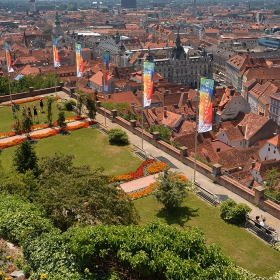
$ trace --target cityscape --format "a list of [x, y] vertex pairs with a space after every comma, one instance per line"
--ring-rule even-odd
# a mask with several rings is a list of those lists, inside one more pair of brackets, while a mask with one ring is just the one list
[[[0, 268], [0, 279], [219, 279], [280, 279], [280, 267], [272, 261], [279, 259], [280, 199], [280, 6], [277, 1], [168, 1], [164, 0], [78, 1], [29, 1], [0, 1], [0, 107], [3, 113], [0, 131], [0, 182], [0, 237], [1, 245], [11, 242], [23, 249], [23, 263], [15, 265], [11, 251], [0, 246], [0, 262], [7, 268]], [[231, 253], [222, 247], [231, 243], [226, 234], [222, 241], [223, 226], [207, 221], [217, 236], [209, 241], [221, 245], [221, 254], [202, 240], [209, 233], [200, 223], [187, 223], [201, 215], [214, 215], [211, 209], [191, 217], [191, 206], [184, 206], [194, 193], [220, 213], [218, 218], [227, 227], [230, 223], [235, 224], [237, 230], [264, 246], [258, 253], [248, 245], [251, 254], [268, 253], [267, 261], [272, 266], [262, 273], [255, 267], [246, 266], [253, 260], [233, 253], [233, 262], [222, 255]], [[67, 140], [86, 128], [93, 128], [88, 136], [81, 134], [86, 139], [98, 138], [103, 143], [106, 136], [112, 146], [113, 131], [125, 140], [114, 147], [103, 148], [104, 155], [110, 150], [108, 157], [100, 164], [102, 149], [88, 143], [81, 150], [72, 145], [70, 151], [86, 153], [88, 159], [79, 166], [75, 161], [77, 157], [61, 153], [68, 144], [62, 143], [62, 148], [48, 158], [50, 148], [38, 148], [40, 155], [31, 168], [28, 158], [21, 168], [16, 161], [21, 148], [29, 149], [32, 159], [42, 138], [56, 139], [60, 133]], [[16, 208], [34, 212], [34, 220], [29, 220], [30, 229], [19, 226], [22, 238], [15, 224], [8, 233], [10, 219], [6, 212]], [[55, 260], [55, 248], [49, 258], [42, 245], [53, 242], [63, 251], [65, 261]], [[197, 250], [192, 247], [188, 253], [183, 252], [181, 238], [191, 240], [196, 234]], [[179, 202], [171, 207], [166, 201], [167, 185], [177, 190], [172, 193]], [[123, 145], [135, 153], [126, 163], [120, 161]], [[188, 208], [188, 219], [178, 222], [183, 210]], [[135, 244], [131, 236], [144, 238], [143, 245]], [[41, 261], [33, 254], [37, 249], [46, 256]], [[101, 154], [89, 162], [96, 148]], [[236, 207], [232, 212], [222, 213], [225, 207]], [[103, 243], [90, 243], [95, 238]], [[152, 236], [144, 235], [141, 227]], [[261, 256], [255, 264], [260, 267]], [[17, 196], [26, 199], [19, 203]], [[147, 219], [148, 207], [152, 209]], [[156, 224], [164, 219], [166, 224]], [[160, 193], [162, 184], [165, 195]], [[166, 249], [166, 256], [159, 254]], [[135, 229], [126, 229], [135, 224]], [[46, 260], [54, 258], [51, 264]], [[232, 245], [239, 243], [239, 238]]]

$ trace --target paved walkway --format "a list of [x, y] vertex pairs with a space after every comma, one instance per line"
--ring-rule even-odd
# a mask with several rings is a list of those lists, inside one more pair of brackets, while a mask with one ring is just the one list
[[144, 176], [146, 177], [141, 178], [131, 181], [123, 183], [120, 185], [123, 190], [128, 193], [130, 192], [134, 192], [135, 191], [146, 187], [150, 185], [148, 184], [155, 182], [157, 177], [158, 177], [158, 174], [153, 174], [155, 175]]
[[[196, 180], [201, 186], [220, 197], [222, 201], [230, 198], [238, 203], [242, 202], [248, 204], [252, 209], [251, 216], [261, 215], [267, 217], [267, 223], [276, 229], [280, 234], [280, 221], [276, 218], [268, 213], [260, 209], [239, 196], [220, 185], [212, 183], [211, 179], [196, 171]], [[189, 180], [193, 180], [194, 174], [193, 168], [189, 167], [173, 157], [144, 140], [143, 143], [143, 147], [146, 152], [156, 158], [159, 158], [159, 160], [169, 162], [172, 166], [171, 170], [179, 172], [185, 175]], [[131, 143], [138, 147], [142, 147], [142, 139], [134, 134], [115, 123], [112, 123], [107, 117], [106, 122], [106, 126], [109, 128], [120, 128], [127, 132]], [[145, 181], [148, 180], [144, 178], [140, 178], [140, 179], [133, 181], [126, 183], [126, 189], [134, 189], [133, 185], [138, 188], [140, 186], [144, 187], [148, 185], [152, 182], [153, 178], [148, 179], [151, 181]], [[99, 114], [97, 114], [96, 118], [99, 123], [105, 125], [105, 117]], [[65, 99], [69, 99], [69, 95], [61, 91], [56, 93], [58, 97]], [[136, 185], [136, 181], [137, 181], [137, 187]]]

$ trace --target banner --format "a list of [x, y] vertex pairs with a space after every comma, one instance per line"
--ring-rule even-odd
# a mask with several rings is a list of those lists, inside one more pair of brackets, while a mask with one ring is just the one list
[[53, 37], [52, 40], [53, 51], [54, 67], [56, 68], [60, 67], [60, 59], [59, 55], [58, 46], [57, 38], [55, 37]]
[[149, 62], [145, 61], [144, 64], [144, 73], [143, 77], [144, 85], [144, 90], [143, 107], [146, 107], [151, 105], [153, 90], [154, 83], [153, 81], [154, 75], [154, 71], [155, 65], [153, 62]]
[[214, 87], [214, 80], [208, 78], [202, 77], [200, 83], [200, 93], [199, 112], [199, 116], [198, 133], [206, 132], [212, 130], [212, 106]]
[[76, 57], [77, 77], [81, 77], [83, 76], [84, 68], [84, 63], [82, 55], [82, 48], [81, 44], [77, 43], [75, 43], [75, 44]]
[[104, 51], [103, 54], [103, 58], [104, 70], [103, 75], [104, 83], [103, 87], [104, 85], [104, 91], [108, 91], [108, 84], [109, 68], [110, 52], [108, 51]]
[[4, 43], [5, 47], [5, 54], [6, 58], [7, 70], [9, 73], [11, 72], [15, 72], [14, 71], [12, 64], [12, 61], [10, 53], [9, 46], [7, 42]]

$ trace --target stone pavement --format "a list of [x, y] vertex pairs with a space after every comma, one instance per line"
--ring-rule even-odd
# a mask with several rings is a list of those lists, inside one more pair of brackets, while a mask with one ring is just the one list
[[150, 185], [148, 184], [155, 182], [158, 175], [159, 174], [156, 174], [152, 175], [146, 176], [142, 178], [136, 179], [135, 180], [123, 183], [120, 185], [123, 190], [128, 193], [130, 192], [134, 192], [135, 191], [146, 187]]

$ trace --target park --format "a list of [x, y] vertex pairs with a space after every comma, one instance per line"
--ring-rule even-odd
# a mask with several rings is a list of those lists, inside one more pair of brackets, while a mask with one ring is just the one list
[[[109, 179], [123, 174], [122, 178], [136, 179], [127, 175], [135, 173], [144, 162], [134, 154], [135, 148], [131, 143], [123, 144], [112, 144], [109, 140], [109, 136], [100, 130], [96, 122], [83, 128], [71, 130], [67, 135], [58, 133], [53, 136], [38, 138], [31, 146], [37, 157], [41, 168], [46, 167], [38, 178], [34, 178], [27, 172], [22, 175], [15, 174], [13, 163], [16, 150], [22, 144], [7, 147], [2, 149], [0, 157], [4, 181], [0, 182], [1, 192], [9, 190], [10, 183], [15, 188], [9, 195], [20, 195], [30, 185], [34, 184], [34, 190], [28, 190], [29, 196], [24, 198], [36, 205], [40, 204], [34, 195], [38, 195], [42, 199], [41, 203], [53, 224], [64, 226], [59, 229], [65, 234], [71, 226], [76, 225], [75, 215], [81, 215], [88, 226], [91, 222], [96, 225], [106, 224], [105, 220], [109, 221], [107, 227], [113, 226], [135, 224], [148, 228], [151, 223], [156, 222], [173, 227], [181, 232], [191, 232], [194, 226], [202, 230], [206, 247], [214, 243], [221, 249], [221, 253], [230, 258], [239, 267], [243, 268], [260, 277], [270, 277], [280, 271], [279, 252], [269, 245], [249, 232], [241, 225], [236, 225], [225, 222], [220, 216], [220, 206], [214, 207], [206, 203], [189, 190], [181, 205], [172, 211], [168, 211], [156, 198], [153, 194], [154, 189], [134, 200], [124, 198], [125, 194], [114, 188], [123, 181], [114, 182], [115, 186], [107, 183]], [[0, 131], [1, 139], [8, 139], [16, 135], [14, 129], [15, 120], [10, 106], [0, 106]], [[70, 119], [66, 126], [71, 128], [71, 121], [84, 122], [87, 117], [81, 115], [79, 119], [75, 119], [76, 114], [63, 108], [65, 100], [57, 99], [53, 101], [52, 121], [56, 124], [60, 112], [65, 112], [65, 120]], [[113, 215], [101, 213], [97, 217], [92, 214], [103, 202], [105, 206], [106, 195], [101, 199], [98, 205], [93, 202], [89, 196], [94, 196], [95, 186], [100, 188], [98, 195], [102, 196], [102, 192], [106, 192], [111, 204], [106, 205], [106, 211], [121, 207], [115, 211], [122, 217], [117, 221]], [[54, 212], [58, 209], [63, 210], [71, 206], [64, 204], [63, 196], [72, 201], [76, 199], [77, 212], [73, 211], [73, 215], [66, 218], [62, 216], [58, 217]], [[57, 209], [55, 203], [51, 204], [50, 198], [45, 197], [59, 191], [55, 184], [51, 182], [51, 177], [63, 191], [58, 194], [62, 202]], [[48, 123], [47, 114], [40, 112], [38, 121], [32, 125], [37, 126], [37, 135], [44, 130], [43, 125]], [[25, 242], [17, 237], [17, 232], [7, 236], [9, 240], [19, 244], [23, 243], [31, 261], [34, 259]], [[19, 104], [18, 114], [22, 114], [20, 108], [36, 106], [39, 108], [39, 98], [31, 101]], [[55, 160], [61, 164], [65, 161], [69, 163], [60, 170], [53, 168]], [[47, 267], [37, 265], [38, 273], [42, 275], [50, 273], [50, 271], [42, 271]], [[83, 176], [92, 179], [94, 183], [88, 187], [82, 179]], [[24, 178], [21, 189], [16, 189], [15, 184]], [[54, 192], [44, 189], [46, 182], [53, 187]], [[46, 234], [52, 232], [51, 223], [48, 229], [42, 229]], [[74, 229], [68, 237], [62, 237], [74, 241], [70, 238], [76, 234]], [[73, 180], [73, 186], [68, 186], [64, 180]], [[125, 218], [124, 208], [130, 213], [129, 219]], [[112, 205], [117, 202], [117, 196], [124, 200], [119, 204]], [[1, 236], [5, 237], [4, 231], [0, 224], [0, 230]], [[4, 215], [0, 222], [6, 223]], [[116, 196], [109, 196], [110, 191]], [[106, 130], [110, 131], [110, 127], [106, 126]], [[72, 158], [65, 156], [73, 154]], [[14, 183], [9, 176], [13, 176]], [[102, 184], [107, 185], [104, 189]], [[0, 212], [5, 210], [1, 207]], [[149, 162], [147, 166], [154, 163]], [[72, 253], [76, 250], [72, 248]], [[77, 197], [82, 193], [81, 197]]]

